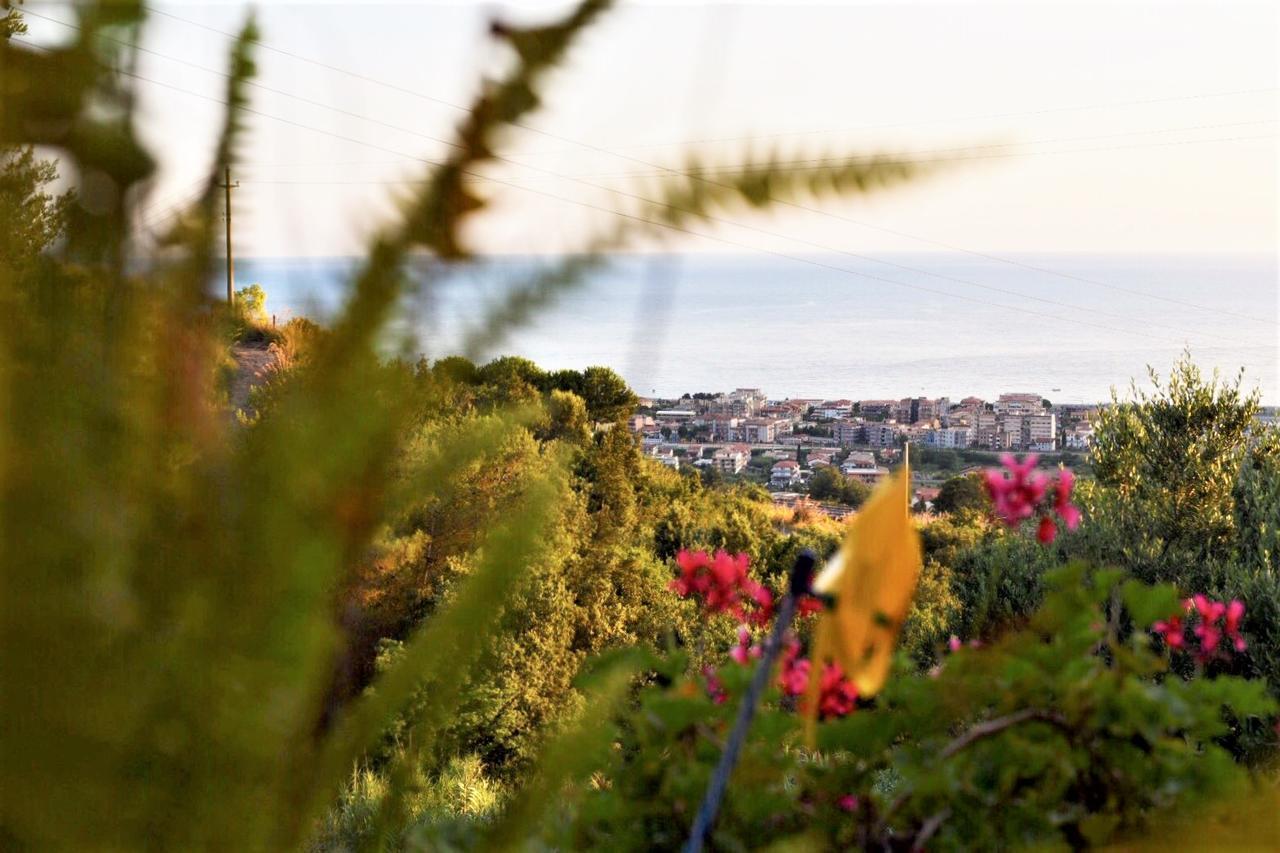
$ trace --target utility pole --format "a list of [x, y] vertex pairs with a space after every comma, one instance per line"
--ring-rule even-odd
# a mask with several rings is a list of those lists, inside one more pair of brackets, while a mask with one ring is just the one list
[[230, 167], [226, 166], [224, 172], [224, 182], [222, 186], [225, 191], [226, 250], [227, 272], [226, 289], [227, 303], [230, 307], [234, 302], [234, 265], [232, 247], [232, 215], [231, 190], [239, 187], [239, 182], [232, 184]]

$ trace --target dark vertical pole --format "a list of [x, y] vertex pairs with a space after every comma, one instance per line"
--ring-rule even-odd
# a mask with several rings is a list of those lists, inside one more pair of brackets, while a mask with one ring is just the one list
[[226, 253], [227, 269], [226, 292], [227, 302], [230, 307], [234, 302], [234, 265], [232, 247], [232, 216], [231, 193], [232, 188], [230, 167], [226, 166], [224, 173], [226, 236]]
[[786, 633], [794, 616], [799, 598], [809, 593], [816, 557], [811, 550], [805, 549], [798, 556], [790, 574], [788, 591], [781, 604], [772, 631], [747, 691], [739, 706], [737, 717], [718, 764], [712, 776], [685, 848], [685, 853], [700, 853], [707, 835], [714, 824], [723, 795], [752, 721], [760, 698], [766, 687]]

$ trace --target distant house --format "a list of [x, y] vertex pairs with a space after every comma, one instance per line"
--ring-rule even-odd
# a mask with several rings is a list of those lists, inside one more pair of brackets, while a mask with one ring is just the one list
[[889, 474], [889, 469], [882, 467], [863, 467], [847, 462], [840, 468], [845, 477], [862, 482], [872, 487]]
[[834, 451], [811, 451], [807, 458], [807, 462], [810, 468], [826, 465], [831, 465], [833, 461], [834, 455]]
[[934, 503], [940, 494], [941, 488], [922, 487], [915, 490], [914, 495], [915, 501], [921, 503], [928, 509], [932, 509]]
[[832, 420], [850, 417], [852, 413], [853, 401], [845, 399], [824, 401], [814, 407], [813, 412], [815, 416]]
[[772, 466], [770, 478], [770, 485], [778, 487], [788, 487], [799, 481], [801, 468], [798, 463], [792, 460], [782, 460]]
[[712, 462], [719, 471], [726, 474], [737, 474], [745, 467], [750, 457], [749, 449], [744, 449], [740, 446], [733, 445], [716, 450], [712, 457]]
[[876, 463], [875, 454], [865, 451], [851, 451], [845, 459], [843, 464], [853, 467], [859, 467], [864, 468], [871, 467], [875, 467]]

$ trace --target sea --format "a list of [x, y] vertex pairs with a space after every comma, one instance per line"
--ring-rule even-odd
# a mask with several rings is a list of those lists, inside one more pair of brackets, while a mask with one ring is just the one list
[[[1258, 389], [1266, 405], [1280, 405], [1280, 288], [1276, 255], [1006, 255], [995, 257], [937, 253], [884, 255], [862, 261], [845, 256], [627, 255], [613, 257], [472, 353], [481, 359], [515, 353], [550, 369], [605, 365], [617, 370], [640, 395], [663, 397], [741, 387], [761, 388], [769, 397], [898, 398], [908, 396], [993, 397], [1004, 391], [1038, 392], [1054, 402], [1083, 403], [1129, 397], [1132, 384], [1149, 389], [1148, 368], [1163, 376], [1185, 350], [1206, 374], [1216, 370], [1232, 382], [1243, 369], [1245, 389]], [[443, 268], [424, 258], [409, 265], [411, 287], [399, 314], [399, 330], [411, 332], [413, 353], [435, 358], [464, 351], [490, 317], [537, 275], [559, 263], [557, 258], [501, 255]], [[356, 260], [343, 258], [238, 258], [237, 287], [258, 282], [268, 293], [268, 310], [280, 320], [297, 315], [331, 319], [347, 297]]]

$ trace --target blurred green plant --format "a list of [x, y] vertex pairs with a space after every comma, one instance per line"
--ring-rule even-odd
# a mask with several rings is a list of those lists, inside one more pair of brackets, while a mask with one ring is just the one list
[[[410, 283], [402, 266], [411, 254], [436, 258], [424, 286], [469, 252], [464, 225], [486, 207], [467, 180], [494, 159], [507, 130], [540, 106], [540, 88], [577, 38], [610, 4], [585, 0], [558, 22], [526, 28], [494, 24], [494, 37], [513, 57], [507, 73], [481, 87], [445, 161], [432, 168], [397, 220], [375, 236], [340, 311], [325, 334], [293, 322], [273, 341], [285, 367], [262, 388], [251, 426], [237, 426], [219, 406], [219, 376], [233, 319], [212, 299], [219, 179], [240, 148], [257, 27], [248, 20], [231, 51], [224, 120], [201, 197], [164, 238], [163, 252], [134, 263], [146, 249], [130, 226], [155, 164], [136, 134], [135, 48], [146, 14], [142, 3], [77, 3], [75, 38], [52, 48], [15, 40], [21, 20], [10, 10], [0, 48], [0, 144], [19, 178], [4, 203], [29, 264], [0, 264], [0, 304], [0, 342], [0, 561], [4, 575], [0, 644], [6, 662], [0, 741], [0, 835], [6, 846], [40, 849], [290, 849], [328, 831], [363, 849], [397, 844], [417, 815], [432, 812], [490, 814], [491, 804], [431, 806], [463, 767], [437, 750], [478, 691], [462, 676], [506, 650], [510, 673], [533, 648], [502, 649], [495, 640], [517, 630], [512, 616], [555, 590], [556, 574], [538, 574], [563, 506], [572, 444], [588, 436], [588, 419], [614, 420], [633, 400], [612, 374], [588, 371], [559, 397], [545, 416], [537, 400], [513, 400], [480, 431], [422, 430], [423, 400], [410, 370], [385, 363], [385, 352], [413, 352], [414, 341], [389, 323]], [[419, 625], [409, 625], [399, 657], [364, 691], [353, 691], [350, 587], [396, 523], [452, 489], [462, 471], [499, 450], [529, 424], [561, 437], [456, 562], [457, 579]], [[541, 268], [465, 335], [467, 353], [480, 352], [602, 261], [598, 253], [734, 206], [762, 207], [782, 197], [860, 192], [913, 178], [921, 169], [899, 159], [850, 158], [799, 175], [762, 162], [718, 183], [678, 174], [657, 183], [650, 198], [584, 243], [588, 252]], [[515, 795], [491, 842], [520, 837], [559, 784], [582, 769], [573, 745], [599, 738], [595, 719], [570, 701], [561, 722], [574, 737], [529, 753], [535, 787]], [[581, 700], [611, 707], [637, 663], [623, 658], [602, 669]], [[76, 192], [61, 201], [39, 195], [53, 173], [27, 154], [33, 145], [56, 151]], [[400, 719], [403, 733], [376, 776], [365, 775], [363, 763]], [[587, 581], [595, 567], [634, 565], [619, 540], [609, 561], [578, 564]], [[725, 541], [756, 536], [744, 519], [726, 519]], [[595, 653], [608, 643], [588, 637], [580, 648]], [[628, 476], [624, 466], [598, 481]]]

